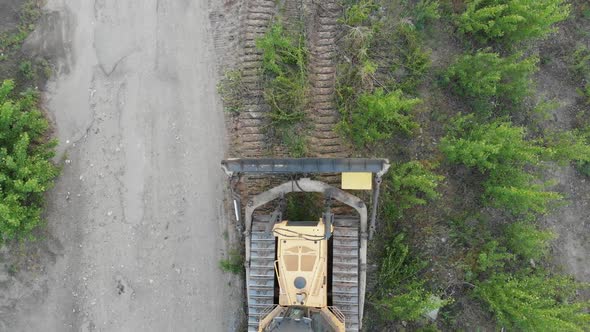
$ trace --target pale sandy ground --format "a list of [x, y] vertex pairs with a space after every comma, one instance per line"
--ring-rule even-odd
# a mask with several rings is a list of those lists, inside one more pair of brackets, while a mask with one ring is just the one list
[[228, 217], [224, 207], [225, 179], [219, 167], [226, 148], [223, 112], [215, 90], [218, 67], [210, 18], [213, 2], [202, 0], [150, 0], [132, 1], [110, 0], [49, 0], [45, 8], [48, 13], [26, 45], [32, 50], [53, 56], [57, 65], [55, 76], [49, 83], [45, 104], [56, 125], [60, 155], [65, 159], [63, 173], [48, 196], [47, 230], [40, 241], [37, 260], [40, 268], [20, 271], [12, 281], [1, 300], [14, 299], [0, 309], [0, 330], [13, 331], [234, 331], [242, 297], [239, 284], [227, 285], [234, 278], [220, 271], [218, 263], [226, 247], [223, 235]]

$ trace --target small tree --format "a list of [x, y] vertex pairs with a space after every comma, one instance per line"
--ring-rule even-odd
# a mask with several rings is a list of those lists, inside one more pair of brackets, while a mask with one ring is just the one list
[[527, 331], [585, 331], [590, 323], [590, 314], [586, 313], [590, 302], [577, 302], [573, 300], [577, 290], [583, 286], [566, 277], [555, 277], [540, 273], [535, 274], [514, 276], [507, 274], [497, 274], [477, 286], [474, 291], [475, 295], [485, 302], [494, 313], [501, 324], [512, 330]]
[[40, 223], [44, 192], [52, 186], [53, 180], [58, 175], [58, 170], [50, 161], [54, 154], [55, 141], [46, 142], [45, 137], [49, 125], [41, 113], [35, 108], [36, 100], [34, 92], [28, 92], [18, 99], [9, 99], [14, 87], [13, 81], [7, 80], [0, 87], [0, 242], [7, 239], [26, 237]]
[[537, 69], [538, 58], [532, 57], [522, 59], [522, 54], [518, 53], [509, 57], [503, 58], [497, 53], [492, 53], [484, 51], [479, 51], [472, 55], [467, 54], [460, 57], [454, 64], [449, 67], [444, 76], [444, 81], [450, 84], [458, 94], [474, 98], [478, 100], [486, 100], [490, 98], [494, 98], [505, 99], [514, 102], [519, 102], [531, 93], [531, 87], [533, 84], [531, 76]]
[[457, 25], [462, 33], [473, 35], [482, 41], [487, 42], [492, 40], [507, 43], [519, 42], [527, 39], [544, 37], [555, 30], [553, 24], [567, 19], [571, 7], [562, 0], [468, 0], [466, 11], [457, 18]]
[[340, 130], [344, 132], [354, 143], [361, 146], [374, 143], [381, 140], [390, 138], [396, 131], [409, 134], [419, 125], [413, 121], [412, 112], [421, 101], [419, 98], [406, 98], [400, 90], [385, 93], [382, 89], [378, 89], [373, 93], [366, 93], [359, 96], [357, 103], [351, 110], [349, 114], [343, 114], [344, 118], [339, 125]]

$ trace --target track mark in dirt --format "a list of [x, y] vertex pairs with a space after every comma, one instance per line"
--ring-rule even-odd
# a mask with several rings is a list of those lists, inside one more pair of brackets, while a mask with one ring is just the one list
[[243, 31], [241, 38], [242, 49], [240, 58], [243, 82], [246, 90], [244, 110], [235, 118], [232, 124], [233, 133], [232, 138], [232, 147], [236, 156], [245, 157], [263, 157], [268, 147], [264, 128], [268, 123], [268, 113], [269, 109], [262, 100], [263, 92], [259, 68], [262, 62], [262, 54], [256, 47], [256, 39], [263, 36], [266, 32], [276, 14], [277, 9], [273, 0], [249, 0], [244, 5], [241, 15], [243, 17], [241, 30]]
[[310, 148], [312, 155], [320, 157], [344, 157], [348, 155], [341, 138], [334, 130], [339, 120], [339, 113], [335, 105], [336, 66], [335, 61], [335, 43], [338, 26], [337, 20], [341, 13], [341, 7], [333, 0], [330, 0], [315, 4], [312, 30], [309, 37], [310, 59], [309, 71], [311, 88], [311, 106], [308, 112], [308, 116], [312, 120], [313, 126], [310, 139]]

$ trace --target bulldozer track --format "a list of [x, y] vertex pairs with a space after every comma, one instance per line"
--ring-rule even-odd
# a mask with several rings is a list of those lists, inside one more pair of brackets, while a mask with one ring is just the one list
[[316, 1], [313, 6], [312, 26], [308, 41], [310, 54], [309, 69], [309, 76], [311, 97], [308, 117], [312, 123], [312, 128], [309, 139], [310, 154], [317, 157], [344, 157], [348, 155], [341, 138], [334, 129], [339, 120], [339, 114], [335, 104], [336, 67], [335, 62], [335, 42], [338, 26], [338, 18], [342, 10], [335, 0]]
[[258, 324], [262, 314], [269, 306], [273, 305], [275, 280], [274, 276], [275, 244], [275, 237], [267, 228], [268, 222], [254, 219], [252, 227], [250, 266], [250, 272], [248, 290], [248, 331], [258, 331]]
[[236, 155], [243, 157], [264, 157], [268, 148], [265, 131], [269, 121], [268, 117], [269, 107], [263, 103], [263, 90], [260, 69], [262, 62], [262, 54], [256, 47], [256, 39], [263, 36], [272, 22], [277, 10], [275, 0], [247, 0], [241, 11], [243, 33], [241, 38], [242, 50], [240, 59], [242, 80], [245, 92], [243, 108], [234, 121], [234, 133], [232, 140]]
[[340, 309], [344, 315], [346, 320], [346, 332], [359, 332], [359, 230], [358, 226], [360, 222], [359, 217], [347, 216], [337, 216], [334, 221], [333, 244], [332, 255], [333, 259], [332, 268], [332, 305]]

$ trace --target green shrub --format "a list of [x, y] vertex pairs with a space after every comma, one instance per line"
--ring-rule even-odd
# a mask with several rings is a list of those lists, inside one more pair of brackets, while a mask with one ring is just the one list
[[[564, 197], [559, 193], [548, 191], [544, 191], [544, 186], [531, 183], [533, 177], [531, 176], [529, 182], [519, 183], [511, 183], [510, 178], [495, 179], [488, 181], [484, 184], [485, 190], [485, 202], [489, 205], [498, 208], [502, 208], [507, 210], [516, 215], [527, 215], [532, 213], [543, 214], [548, 213], [554, 202], [561, 200]], [[518, 176], [522, 174], [515, 174], [512, 172], [510, 173]]]
[[573, 130], [571, 131], [565, 131], [545, 134], [545, 144], [548, 148], [548, 152], [551, 159], [564, 164], [574, 161], [590, 162], [590, 132], [585, 132], [577, 130]]
[[474, 294], [486, 303], [496, 316], [500, 324], [510, 330], [525, 331], [586, 331], [590, 323], [590, 314], [586, 311], [590, 302], [577, 302], [573, 301], [576, 291], [583, 286], [566, 277], [555, 277], [540, 273], [535, 274], [514, 276], [506, 274], [497, 274], [475, 287]]
[[220, 81], [217, 86], [218, 93], [219, 93], [223, 102], [224, 110], [231, 113], [239, 113], [244, 106], [244, 93], [246, 93], [246, 88], [243, 83], [241, 70], [229, 70], [224, 73], [224, 77]]
[[29, 80], [33, 80], [34, 78], [34, 70], [32, 62], [28, 60], [27, 60], [20, 63], [19, 68], [20, 72]]
[[543, 186], [536, 183], [533, 175], [525, 171], [525, 167], [533, 167], [538, 165], [540, 161], [552, 158], [553, 150], [543, 146], [540, 142], [526, 139], [525, 128], [513, 126], [510, 122], [496, 121], [485, 124], [477, 123], [473, 115], [455, 118], [453, 125], [441, 142], [441, 150], [451, 162], [463, 164], [469, 167], [475, 167], [487, 177], [484, 182], [484, 197], [486, 202], [492, 206], [506, 209], [515, 214], [546, 213], [551, 202], [561, 199], [561, 195], [556, 193], [543, 191]]
[[422, 205], [426, 204], [428, 200], [433, 200], [441, 196], [436, 190], [439, 183], [445, 178], [430, 171], [433, 166], [417, 161], [411, 161], [406, 163], [393, 166], [384, 179], [383, 202], [384, 215], [390, 220], [394, 220], [402, 216], [404, 210], [418, 205]]
[[418, 273], [426, 266], [426, 262], [411, 257], [408, 245], [405, 242], [405, 235], [402, 233], [394, 237], [385, 248], [383, 257], [380, 264], [378, 273], [379, 287], [382, 296], [389, 293], [391, 289], [395, 289], [399, 287], [404, 283], [412, 280], [417, 277]]
[[477, 100], [488, 100], [491, 98], [497, 98], [514, 102], [520, 102], [527, 96], [531, 94], [531, 87], [533, 84], [531, 76], [537, 69], [538, 58], [532, 57], [522, 59], [522, 54], [518, 53], [509, 57], [504, 58], [500, 57], [498, 53], [491, 53], [484, 51], [478, 51], [473, 55], [467, 54], [462, 56], [452, 65], [447, 70], [444, 76], [444, 81], [450, 84], [457, 93], [464, 96], [471, 97]]
[[243, 257], [237, 250], [232, 250], [228, 253], [229, 257], [219, 260], [219, 266], [222, 271], [234, 274], [240, 274], [243, 270]]
[[590, 49], [584, 45], [578, 45], [571, 57], [571, 70], [578, 76], [583, 78], [586, 77], [590, 77]]
[[302, 34], [296, 35], [287, 33], [280, 22], [275, 22], [263, 37], [256, 41], [257, 48], [262, 51], [263, 59], [262, 67], [264, 82], [263, 96], [271, 110], [270, 115], [272, 132], [286, 145], [291, 156], [300, 157], [304, 155], [306, 151], [305, 142], [301, 128], [301, 123], [304, 118], [309, 99], [307, 73], [308, 51], [304, 44], [304, 38]]
[[402, 91], [398, 90], [386, 93], [382, 89], [378, 89], [373, 93], [366, 93], [359, 96], [356, 105], [353, 105], [348, 115], [344, 109], [343, 119], [339, 125], [339, 129], [357, 145], [360, 146], [373, 144], [381, 140], [387, 139], [397, 132], [409, 134], [418, 127], [417, 123], [413, 121], [413, 117], [411, 113], [421, 101], [419, 98], [408, 98], [404, 97]]
[[590, 177], [590, 162], [581, 161], [575, 164], [576, 168], [579, 172], [587, 177]]
[[525, 128], [514, 126], [510, 122], [498, 121], [482, 124], [478, 123], [473, 115], [455, 118], [448, 134], [441, 140], [441, 150], [450, 161], [463, 164], [470, 167], [476, 167], [482, 172], [489, 172], [505, 164], [508, 169], [520, 170], [525, 165], [536, 165], [540, 159], [540, 155], [546, 150], [534, 141], [525, 140], [526, 135]]
[[505, 238], [507, 243], [507, 247], [514, 253], [525, 259], [533, 259], [538, 260], [546, 255], [550, 241], [554, 239], [556, 235], [552, 232], [547, 230], [539, 230], [534, 224], [523, 221], [518, 221], [508, 225], [505, 230]]
[[424, 315], [429, 312], [442, 307], [451, 302], [450, 300], [444, 300], [430, 292], [424, 290], [423, 282], [415, 280], [404, 287], [400, 293], [381, 298], [374, 303], [381, 318], [385, 320], [396, 321], [394, 320], [414, 321], [419, 319]]
[[418, 259], [412, 258], [409, 253], [409, 247], [405, 243], [403, 234], [399, 234], [386, 246], [385, 253], [380, 265], [378, 273], [379, 285], [377, 291], [377, 298], [372, 302], [381, 318], [385, 320], [406, 320], [411, 321], [416, 320], [426, 313], [443, 306], [450, 302], [450, 300], [442, 300], [429, 291], [425, 290], [424, 283], [418, 276], [420, 270], [426, 266], [426, 263]]
[[586, 104], [590, 105], [590, 82], [587, 82], [584, 87], [577, 90], [580, 96], [584, 98]]
[[476, 261], [475, 272], [479, 273], [500, 271], [505, 266], [507, 262], [514, 259], [514, 255], [507, 252], [506, 248], [500, 246], [498, 242], [493, 240], [484, 244], [482, 248], [478, 252], [476, 257]]
[[257, 48], [263, 52], [263, 73], [265, 77], [264, 92], [264, 98], [271, 108], [273, 123], [279, 125], [288, 124], [299, 121], [303, 118], [305, 108], [307, 104], [307, 75], [306, 71], [308, 52], [304, 45], [303, 36], [292, 36], [285, 31], [281, 23], [277, 22], [272, 25], [264, 36], [256, 41]]
[[421, 0], [413, 7], [412, 14], [414, 20], [414, 24], [418, 30], [422, 30], [428, 22], [439, 19], [441, 17], [438, 0]]
[[41, 113], [36, 108], [36, 98], [33, 92], [28, 92], [15, 100], [9, 97], [14, 88], [13, 81], [5, 80], [0, 87], [0, 241], [9, 239], [27, 237], [34, 228], [40, 224], [44, 193], [52, 186], [54, 178], [58, 175], [58, 169], [52, 164], [51, 159], [54, 155], [55, 141], [46, 142], [48, 124]]
[[394, 41], [393, 58], [393, 64], [391, 68], [391, 74], [394, 80], [393, 87], [401, 90], [407, 93], [413, 94], [418, 86], [423, 80], [431, 65], [430, 56], [430, 52], [425, 49], [421, 38], [412, 24], [402, 22], [396, 26], [393, 36]]
[[500, 41], [508, 44], [534, 38], [544, 37], [555, 30], [553, 24], [567, 19], [571, 7], [562, 0], [468, 0], [466, 10], [457, 19], [457, 24], [460, 32], [474, 36], [482, 41]]
[[378, 7], [372, 0], [361, 0], [345, 8], [343, 16], [340, 20], [341, 23], [352, 27], [364, 25], [369, 18], [370, 14]]

